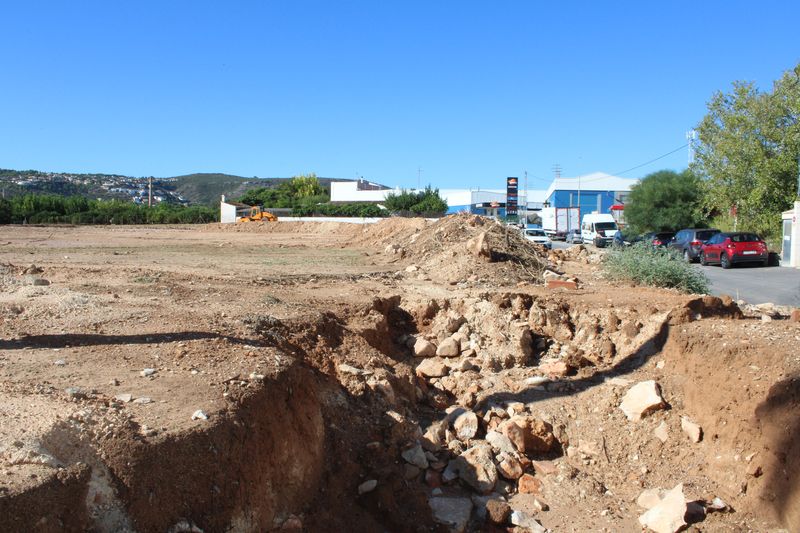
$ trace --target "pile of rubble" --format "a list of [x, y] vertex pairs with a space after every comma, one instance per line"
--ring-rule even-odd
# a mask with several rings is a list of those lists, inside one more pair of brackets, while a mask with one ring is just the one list
[[[541, 283], [543, 271], [547, 265], [547, 249], [526, 240], [517, 228], [507, 226], [495, 220], [475, 215], [458, 214], [443, 218], [408, 235], [398, 227], [396, 235], [384, 235], [384, 253], [391, 258], [413, 260], [412, 266], [422, 280], [444, 281], [452, 284], [472, 282], [500, 282], [504, 285], [522, 282]], [[382, 230], [379, 223], [373, 232]]]

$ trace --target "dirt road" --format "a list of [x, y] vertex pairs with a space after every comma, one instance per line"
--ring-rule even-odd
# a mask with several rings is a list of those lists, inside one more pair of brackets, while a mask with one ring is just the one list
[[[548, 254], [480, 218], [457, 216], [432, 224], [415, 220], [390, 220], [368, 227], [330, 223], [156, 227], [3, 227], [0, 247], [0, 531], [224, 531], [304, 530], [309, 531], [523, 531], [545, 527], [555, 531], [639, 531], [646, 508], [636, 503], [643, 490], [681, 488], [690, 531], [774, 531], [800, 523], [797, 493], [797, 429], [800, 323], [743, 316], [733, 302], [641, 288], [611, 286], [598, 275], [595, 255], [580, 248]], [[636, 384], [656, 381], [662, 400], [634, 421], [619, 407]], [[545, 266], [578, 281], [578, 290], [549, 289], [541, 285]], [[699, 440], [689, 435], [684, 419], [703, 428]], [[725, 511], [712, 508], [714, 497], [725, 501]]]

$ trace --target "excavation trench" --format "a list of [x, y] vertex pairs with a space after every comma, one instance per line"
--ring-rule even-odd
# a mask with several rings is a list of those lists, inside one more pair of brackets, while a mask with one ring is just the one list
[[[591, 470], [595, 460], [626, 453], [624, 440], [602, 440], [602, 453], [593, 448], [562, 408], [569, 399], [601, 390], [612, 379], [632, 373], [657, 355], [678, 326], [700, 318], [737, 316], [735, 305], [715, 299], [694, 300], [679, 308], [643, 314], [636, 308], [602, 307], [557, 297], [537, 298], [525, 293], [489, 293], [466, 298], [403, 302], [398, 295], [301, 320], [248, 319], [263, 341], [286, 355], [286, 363], [267, 375], [251, 378], [246, 389], [229, 396], [229, 405], [198, 428], [145, 440], [134, 425], [111, 438], [86, 439], [77, 423], [57, 425], [41, 443], [64, 466], [36, 485], [13, 494], [0, 495], [0, 531], [118, 530], [151, 531], [257, 531], [302, 529], [309, 531], [380, 531], [481, 530], [486, 520], [486, 501], [496, 495], [511, 498], [528, 491], [519, 475], [487, 475], [474, 463], [459, 459], [486, 445], [490, 433], [499, 433], [510, 418], [523, 418], [539, 440], [532, 452], [494, 451], [488, 462], [515, 464], [541, 479], [534, 462], [558, 459], [571, 447], [590, 458], [585, 472], [569, 471], [576, 493], [562, 487], [564, 497], [606, 488]], [[441, 507], [459, 502], [469, 505], [458, 524]], [[465, 412], [475, 413], [476, 431], [465, 430], [456, 420]], [[421, 355], [426, 343], [438, 348]]]

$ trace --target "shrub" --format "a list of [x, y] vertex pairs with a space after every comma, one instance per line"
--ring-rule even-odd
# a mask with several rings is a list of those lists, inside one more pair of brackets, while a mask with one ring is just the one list
[[638, 243], [629, 247], [611, 250], [606, 257], [603, 267], [607, 277], [614, 280], [623, 281], [629, 281], [641, 285], [669, 288], [674, 288], [687, 293], [709, 293], [709, 281], [705, 274], [696, 267], [686, 262], [672, 251], [665, 248], [655, 247], [646, 243]]

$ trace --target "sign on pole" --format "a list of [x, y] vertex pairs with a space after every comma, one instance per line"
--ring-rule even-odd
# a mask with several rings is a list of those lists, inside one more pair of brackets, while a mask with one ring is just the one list
[[508, 177], [507, 180], [506, 212], [506, 217], [517, 217], [518, 213], [518, 177]]

